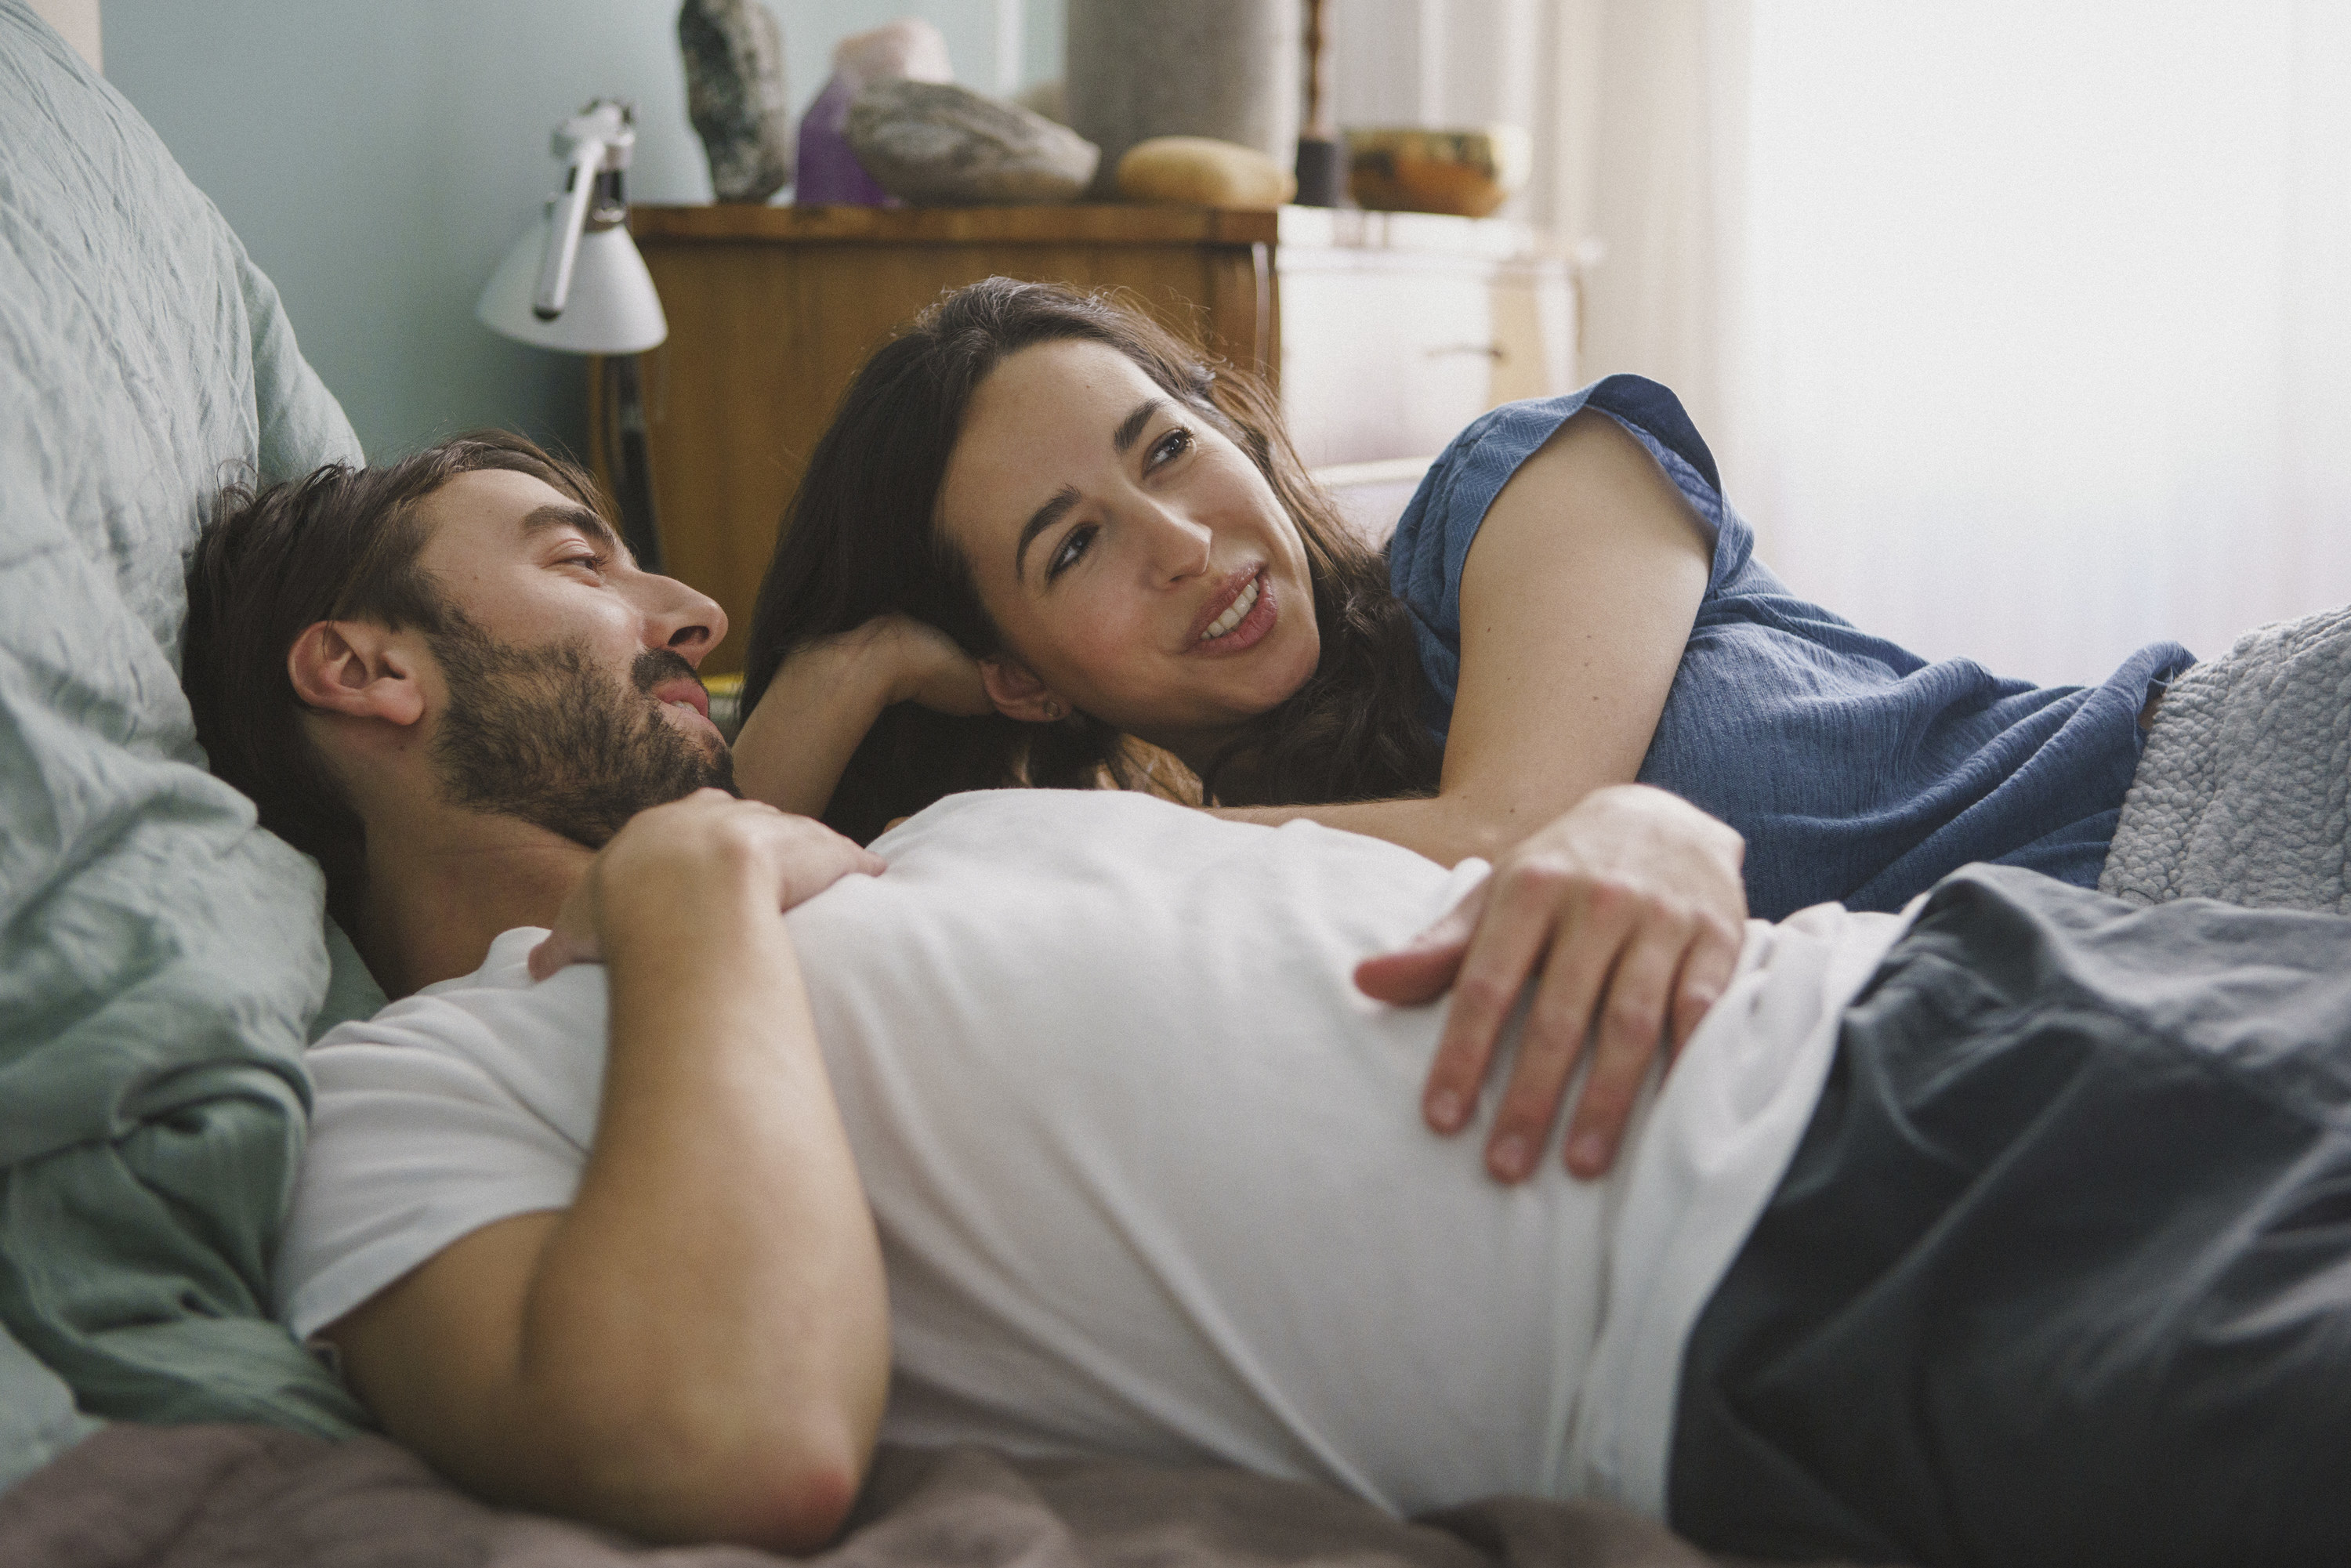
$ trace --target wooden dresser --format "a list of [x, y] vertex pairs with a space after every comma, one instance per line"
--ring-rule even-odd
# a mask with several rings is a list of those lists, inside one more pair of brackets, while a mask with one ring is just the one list
[[[1287, 207], [1278, 213], [1142, 205], [942, 209], [637, 206], [632, 226], [661, 294], [672, 335], [642, 363], [648, 445], [666, 570], [719, 600], [733, 627], [705, 669], [738, 671], [757, 589], [806, 457], [855, 370], [895, 329], [946, 290], [990, 275], [1122, 288], [1162, 320], [1276, 382], [1302, 457], [1362, 491], [1353, 514], [1374, 529], [1409, 490], [1409, 459], [1427, 459], [1468, 419], [1500, 402], [1568, 390], [1574, 384], [1575, 297], [1572, 264], [1513, 223]], [[591, 402], [605, 383], [590, 368]]]

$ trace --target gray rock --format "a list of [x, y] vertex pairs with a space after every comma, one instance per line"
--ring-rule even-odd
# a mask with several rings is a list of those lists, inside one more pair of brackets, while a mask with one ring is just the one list
[[892, 78], [863, 87], [851, 104], [847, 137], [862, 165], [889, 193], [916, 205], [1024, 204], [1068, 202], [1086, 188], [1100, 160], [1099, 149], [1070, 130], [1017, 105], [954, 85]]
[[759, 0], [684, 0], [676, 23], [686, 79], [689, 117], [705, 149], [715, 194], [720, 202], [762, 203], [792, 179], [795, 161], [794, 129], [786, 83], [781, 31], [773, 15]]
[[1060, 124], [1069, 125], [1066, 86], [1060, 78], [1035, 82], [1019, 91], [1014, 99], [1019, 105]]

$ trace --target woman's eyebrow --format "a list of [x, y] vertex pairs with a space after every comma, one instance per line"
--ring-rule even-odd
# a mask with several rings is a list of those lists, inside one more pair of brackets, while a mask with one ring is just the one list
[[1025, 557], [1029, 545], [1037, 537], [1055, 524], [1077, 504], [1080, 498], [1079, 493], [1073, 486], [1065, 486], [1038, 509], [1023, 526], [1016, 548], [1016, 580], [1025, 582]]
[[1123, 455], [1129, 452], [1155, 414], [1164, 406], [1164, 400], [1154, 397], [1138, 405], [1117, 428], [1113, 434], [1113, 442], [1116, 451]]

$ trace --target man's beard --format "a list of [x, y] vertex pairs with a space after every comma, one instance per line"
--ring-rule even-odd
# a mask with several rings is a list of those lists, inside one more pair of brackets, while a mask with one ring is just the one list
[[530, 647], [498, 643], [479, 624], [454, 611], [448, 628], [428, 639], [449, 686], [450, 702], [432, 750], [451, 803], [515, 817], [592, 848], [601, 847], [636, 812], [711, 786], [734, 791], [730, 753], [716, 735], [699, 738], [674, 727], [652, 689], [694, 668], [674, 651], [647, 649], [638, 654], [626, 683], [616, 683], [578, 642]]

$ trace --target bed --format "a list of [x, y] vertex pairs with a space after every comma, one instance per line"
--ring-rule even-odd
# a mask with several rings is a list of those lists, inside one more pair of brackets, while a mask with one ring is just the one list
[[[316, 868], [256, 826], [249, 804], [206, 774], [175, 674], [184, 557], [218, 483], [237, 474], [274, 479], [360, 454], [340, 408], [304, 361], [273, 287], [141, 120], [75, 49], [96, 50], [96, 5], [53, 4], [62, 32], [26, 0], [0, 0], [0, 1562], [33, 1565], [401, 1563], [748, 1564], [777, 1560], [742, 1549], [653, 1550], [563, 1521], [485, 1507], [377, 1435], [329, 1372], [266, 1316], [267, 1261], [300, 1147], [308, 1092], [300, 1053], [321, 1026], [381, 1000], [351, 950], [326, 925]], [[1016, 1460], [979, 1450], [886, 1450], [832, 1559], [863, 1564], [1025, 1563], [1694, 1564], [1712, 1561], [1656, 1525], [1605, 1508], [1502, 1498], [1408, 1523], [1335, 1491], [1224, 1469]]]
[[[485, 1506], [380, 1436], [330, 1372], [266, 1315], [268, 1270], [308, 1113], [304, 1045], [334, 1019], [372, 1010], [382, 998], [324, 915], [317, 868], [256, 826], [250, 804], [207, 774], [175, 676], [185, 555], [222, 479], [286, 477], [361, 454], [339, 404], [304, 361], [274, 289], [147, 125], [95, 72], [95, 0], [0, 0], [0, 1563], [15, 1565], [423, 1563], [746, 1565], [779, 1560], [739, 1548], [653, 1549], [559, 1520]], [[1183, 1564], [1680, 1565], [1717, 1562], [1654, 1523], [1606, 1507], [1501, 1497], [1404, 1521], [1338, 1491], [1225, 1469], [1025, 1459], [969, 1448], [886, 1448], [829, 1561], [846, 1564]], [[2105, 891], [2145, 904], [2191, 894], [2351, 914], [2351, 610], [2258, 632], [2173, 686], [2148, 742], [2108, 863]]]

